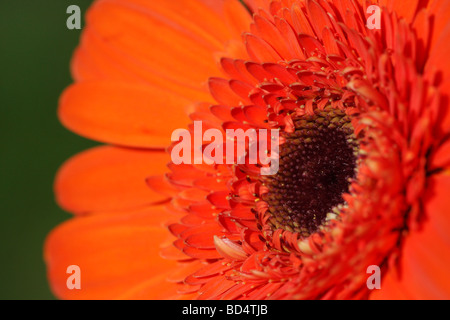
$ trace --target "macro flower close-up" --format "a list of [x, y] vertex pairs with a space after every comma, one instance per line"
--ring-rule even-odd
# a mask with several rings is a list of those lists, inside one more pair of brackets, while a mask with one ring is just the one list
[[[450, 262], [450, 53], [450, 1], [442, 0], [96, 0], [86, 13], [86, 22], [71, 62], [72, 84], [59, 96], [58, 119], [69, 131], [102, 144], [73, 156], [60, 166], [53, 187], [58, 205], [74, 216], [50, 231], [43, 246], [48, 282], [57, 299], [137, 299], [164, 300], [187, 299], [257, 300], [338, 299], [450, 299], [450, 278], [446, 273]], [[82, 276], [78, 287], [70, 287], [68, 267], [75, 266]], [[259, 146], [259, 157], [250, 157]]]

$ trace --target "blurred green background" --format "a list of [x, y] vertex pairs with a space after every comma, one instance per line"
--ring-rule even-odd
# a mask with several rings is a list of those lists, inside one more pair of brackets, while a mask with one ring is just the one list
[[0, 128], [0, 170], [1, 174], [0, 207], [0, 299], [54, 299], [47, 282], [42, 250], [44, 240], [49, 231], [61, 222], [70, 218], [69, 214], [59, 209], [54, 200], [53, 189], [53, 180], [58, 167], [68, 158], [80, 151], [96, 144], [81, 138], [63, 128], [59, 123], [56, 114], [58, 98], [63, 89], [71, 83], [69, 64], [72, 53], [79, 40], [80, 30], [68, 30], [65, 23], [69, 15], [65, 12], [69, 5], [78, 5], [84, 15], [92, 0], [0, 0], [0, 93], [1, 105]]

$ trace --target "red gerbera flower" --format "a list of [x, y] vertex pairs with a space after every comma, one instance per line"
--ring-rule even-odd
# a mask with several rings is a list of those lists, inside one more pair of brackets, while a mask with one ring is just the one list
[[[55, 188], [60, 205], [78, 216], [54, 230], [46, 242], [45, 254], [50, 282], [55, 294], [62, 298], [102, 298], [301, 299], [412, 298], [450, 298], [450, 278], [445, 273], [450, 260], [448, 232], [450, 225], [446, 195], [450, 188], [449, 104], [450, 67], [447, 63], [450, 7], [446, 1], [273, 0], [221, 1], [196, 0], [158, 3], [141, 0], [98, 0], [89, 12], [87, 26], [72, 65], [76, 83], [66, 90], [61, 100], [60, 117], [65, 126], [81, 135], [111, 144], [84, 152], [68, 162], [60, 171]], [[189, 121], [201, 121], [203, 131], [214, 128], [224, 133], [228, 129], [268, 129], [280, 131], [279, 170], [275, 175], [260, 175], [261, 164], [176, 164], [170, 161], [170, 139], [173, 129], [187, 127], [194, 137], [194, 126]], [[67, 266], [77, 264], [82, 272], [82, 290], [67, 289]], [[368, 266], [380, 266], [382, 278], [381, 290], [370, 290], [367, 285]], [[366, 27], [369, 5], [380, 6], [380, 30]]]

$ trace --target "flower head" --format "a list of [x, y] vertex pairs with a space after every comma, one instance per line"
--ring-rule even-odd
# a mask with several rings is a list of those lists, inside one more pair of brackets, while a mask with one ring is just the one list
[[[55, 230], [47, 242], [46, 255], [51, 283], [58, 296], [99, 298], [110, 297], [142, 298], [265, 299], [446, 298], [450, 295], [450, 279], [444, 275], [450, 257], [445, 236], [449, 226], [445, 194], [450, 187], [448, 124], [450, 120], [447, 97], [450, 81], [450, 70], [443, 59], [450, 47], [446, 43], [448, 9], [443, 1], [416, 1], [407, 5], [402, 1], [262, 0], [245, 0], [245, 6], [237, 0], [176, 2], [185, 10], [177, 10], [171, 2], [152, 4], [140, 0], [124, 1], [97, 1], [88, 15], [88, 25], [74, 60], [74, 72], [77, 82], [62, 96], [60, 113], [63, 123], [77, 133], [112, 144], [81, 154], [63, 167], [55, 184], [61, 206], [82, 215]], [[189, 121], [202, 121], [202, 130], [214, 129], [224, 133], [230, 129], [267, 129], [280, 131], [278, 172], [261, 176], [262, 163], [173, 163], [168, 155], [181, 142], [167, 143], [173, 129], [186, 126], [195, 137], [195, 126]], [[86, 294], [68, 292], [60, 269], [71, 259], [89, 274]], [[383, 277], [382, 289], [374, 292], [367, 287], [368, 266], [380, 266]], [[380, 9], [380, 30], [367, 27], [367, 9], [375, 3]], [[151, 290], [164, 284], [160, 296]], [[110, 271], [101, 270], [99, 263], [107, 263]], [[157, 244], [161, 245], [161, 258], [157, 259]], [[171, 235], [159, 226], [165, 222]], [[168, 170], [159, 167], [168, 162]]]

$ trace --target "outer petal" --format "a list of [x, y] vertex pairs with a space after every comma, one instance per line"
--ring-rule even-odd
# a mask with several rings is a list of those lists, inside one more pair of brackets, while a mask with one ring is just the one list
[[125, 0], [104, 0], [95, 2], [87, 16], [87, 27], [83, 36], [81, 45], [73, 63], [73, 70], [77, 80], [98, 79], [136, 78], [153, 82], [160, 77], [171, 83], [179, 83], [201, 90], [206, 89], [204, 82], [210, 75], [221, 75], [214, 58], [214, 53], [225, 50], [227, 41], [240, 38], [238, 34], [227, 26], [225, 17], [224, 0], [213, 1], [209, 0], [195, 1], [188, 0], [168, 1]]
[[245, 0], [245, 2], [253, 12], [257, 12], [259, 9], [263, 9], [264, 10], [269, 11], [270, 3], [270, 1], [264, 0]]
[[160, 148], [169, 147], [171, 134], [175, 129], [186, 127], [189, 122], [187, 114], [190, 101], [171, 92], [160, 88], [136, 84], [104, 82], [88, 83], [84, 82], [73, 85], [66, 90], [60, 100], [59, 116], [62, 123], [71, 130], [85, 137], [104, 142], [135, 147]]
[[450, 295], [450, 278], [448, 274], [448, 266], [450, 262], [450, 236], [448, 232], [450, 228], [450, 201], [448, 195], [450, 191], [450, 171], [445, 173], [431, 177], [424, 206], [426, 219], [423, 223], [422, 229], [416, 232], [412, 232], [405, 238], [398, 270], [390, 269], [383, 280], [381, 290], [373, 293], [372, 298], [379, 299], [448, 299]]
[[55, 182], [55, 190], [58, 203], [66, 210], [76, 213], [84, 213], [96, 211], [113, 211], [138, 208], [167, 199], [167, 197], [153, 191], [146, 185], [146, 178], [164, 171], [166, 165], [170, 160], [169, 155], [161, 151], [146, 151], [107, 146], [103, 146], [86, 151], [69, 160], [60, 170]]
[[[158, 283], [158, 290], [151, 293], [151, 298], [155, 299], [172, 297], [176, 296], [175, 285], [164, 281], [165, 274], [175, 267], [175, 262], [161, 258], [159, 254], [160, 246], [169, 234], [161, 225], [162, 221], [166, 219], [167, 212], [161, 207], [156, 206], [126, 214], [99, 214], [87, 217], [74, 218], [56, 228], [47, 238], [44, 249], [50, 283], [53, 291], [57, 297], [65, 299], [109, 299], [122, 298], [137, 291], [141, 292], [143, 287]], [[81, 289], [68, 289], [66, 284], [69, 276], [66, 268], [71, 265], [76, 265], [80, 267], [80, 279]]]

